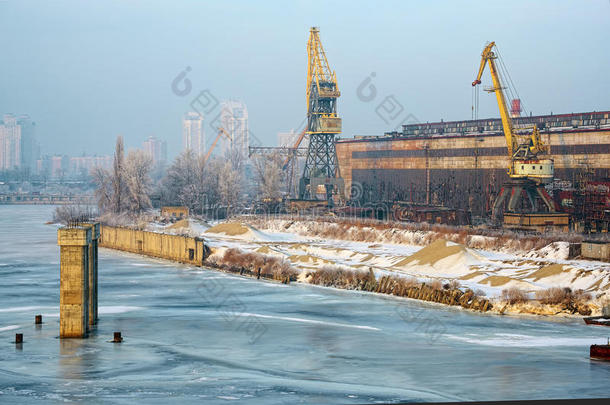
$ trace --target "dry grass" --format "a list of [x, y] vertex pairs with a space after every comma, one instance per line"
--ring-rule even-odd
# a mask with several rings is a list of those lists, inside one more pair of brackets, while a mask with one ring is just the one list
[[[370, 280], [371, 272], [356, 271], [335, 266], [326, 265], [318, 269], [312, 273], [310, 283], [323, 286], [347, 289], [360, 289]], [[374, 273], [372, 276], [374, 281]]]
[[528, 301], [529, 299], [526, 293], [520, 289], [515, 287], [513, 287], [506, 289], [502, 290], [502, 295], [501, 293], [502, 298], [510, 304], [524, 303]]
[[416, 278], [412, 277], [405, 277], [401, 279], [405, 287], [412, 287], [419, 286], [420, 284]]
[[[582, 235], [571, 234], [551, 235], [528, 235], [508, 230], [472, 229], [442, 225], [433, 225], [425, 223], [412, 223], [356, 218], [339, 218], [291, 215], [268, 217], [242, 217], [248, 222], [260, 228], [272, 229], [276, 225], [283, 224], [282, 231], [289, 231], [298, 222], [300, 230], [296, 232], [303, 235], [334, 239], [350, 240], [354, 241], [405, 244], [425, 246], [439, 239], [446, 239], [473, 248], [492, 250], [509, 250], [528, 252], [539, 249], [551, 243], [559, 241], [578, 242], [582, 241]], [[483, 238], [472, 238], [476, 235], [485, 237]]]
[[280, 280], [288, 277], [292, 279], [296, 278], [299, 272], [291, 266], [290, 262], [284, 259], [255, 252], [245, 252], [235, 248], [231, 248], [225, 252], [219, 264], [227, 266], [231, 270], [236, 272], [242, 269], [246, 269], [252, 272], [256, 272], [261, 268], [261, 274], [272, 274], [274, 279]]
[[591, 294], [581, 290], [572, 291], [570, 288], [565, 288], [553, 287], [545, 290], [537, 291], [536, 294], [536, 299], [540, 301], [543, 304], [549, 304], [553, 305], [557, 304], [574, 305], [591, 300]]

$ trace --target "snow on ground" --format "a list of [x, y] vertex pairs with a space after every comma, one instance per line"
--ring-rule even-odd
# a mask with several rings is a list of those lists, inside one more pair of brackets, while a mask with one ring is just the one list
[[[500, 252], [469, 248], [461, 244], [439, 239], [423, 247], [416, 244], [426, 240], [423, 232], [411, 232], [413, 244], [399, 244], [388, 242], [360, 242], [307, 236], [307, 224], [290, 224], [290, 232], [285, 231], [285, 221], [269, 221], [268, 229], [262, 230], [249, 224], [236, 222], [222, 222], [212, 226], [199, 224], [191, 220], [188, 232], [198, 234], [206, 239], [216, 254], [222, 254], [227, 248], [237, 248], [285, 258], [290, 261], [295, 268], [306, 271], [329, 265], [357, 270], [373, 269], [378, 276], [389, 274], [416, 278], [421, 281], [438, 280], [445, 282], [456, 279], [463, 286], [482, 291], [489, 297], [498, 297], [505, 288], [516, 287], [530, 293], [551, 287], [567, 287], [586, 290], [595, 297], [603, 293], [610, 293], [610, 265], [602, 262], [582, 260], [567, 260], [568, 242], [554, 242], [540, 249], [524, 254], [516, 254], [505, 250]], [[392, 241], [392, 230], [384, 230], [384, 239]], [[485, 242], [485, 236], [470, 236], [480, 242]], [[364, 228], [363, 232], [372, 232], [377, 230]]]

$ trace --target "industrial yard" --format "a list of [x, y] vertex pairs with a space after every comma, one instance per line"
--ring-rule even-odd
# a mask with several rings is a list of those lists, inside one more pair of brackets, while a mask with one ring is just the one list
[[[522, 115], [521, 100], [494, 42], [488, 42], [482, 52], [480, 66], [473, 87], [473, 120], [429, 123], [406, 123], [399, 132], [395, 130], [376, 136], [359, 136], [340, 138], [342, 121], [337, 112], [338, 99], [342, 95], [338, 88], [337, 74], [331, 69], [322, 44], [318, 27], [312, 27], [308, 41], [307, 100], [307, 125], [291, 148], [250, 147], [250, 155], [268, 156], [272, 154], [286, 156], [281, 168], [288, 179], [287, 190], [282, 199], [263, 198], [262, 213], [285, 212], [304, 214], [332, 212], [337, 215], [397, 221], [422, 222], [450, 225], [481, 225], [539, 234], [554, 232], [607, 235], [610, 224], [610, 111], [575, 113], [542, 116]], [[493, 86], [484, 90], [496, 94], [500, 119], [478, 119], [479, 85], [487, 65], [490, 69]], [[305, 138], [308, 142], [306, 150], [299, 147]], [[295, 169], [303, 173], [297, 182]]]

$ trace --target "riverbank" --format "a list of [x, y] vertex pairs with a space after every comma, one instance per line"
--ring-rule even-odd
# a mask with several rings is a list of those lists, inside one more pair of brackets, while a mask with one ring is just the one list
[[[475, 249], [444, 239], [438, 239], [422, 248], [412, 245], [383, 243], [341, 242], [313, 236], [257, 228], [247, 222], [222, 222], [214, 225], [185, 220], [165, 227], [153, 226], [159, 232], [196, 235], [191, 238], [204, 238], [206, 247], [210, 249], [204, 261], [198, 253], [192, 263], [236, 274], [287, 283], [294, 282], [391, 295], [462, 307], [471, 310], [504, 314], [526, 314], [556, 316], [586, 316], [600, 314], [609, 284], [608, 270], [603, 263], [558, 259], [557, 246], [544, 246], [527, 257], [513, 256]], [[297, 224], [304, 230], [308, 224]], [[287, 225], [273, 224], [275, 228]]]

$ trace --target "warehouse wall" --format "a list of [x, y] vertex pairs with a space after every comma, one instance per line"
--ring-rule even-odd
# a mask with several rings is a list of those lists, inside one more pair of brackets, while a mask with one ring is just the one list
[[[384, 137], [339, 140], [336, 145], [341, 174], [345, 181], [347, 198], [353, 183], [355, 192], [362, 194], [362, 201], [387, 200], [402, 200], [426, 203], [428, 177], [430, 186], [429, 202], [441, 204], [454, 208], [471, 209], [475, 215], [484, 215], [503, 183], [509, 179], [506, 173], [508, 162], [506, 142], [502, 133], [493, 135], [414, 138], [409, 139]], [[610, 129], [555, 132], [542, 134], [543, 141], [550, 146], [551, 156], [555, 162], [555, 179], [573, 182], [587, 169], [591, 169], [595, 178], [610, 177]]]

